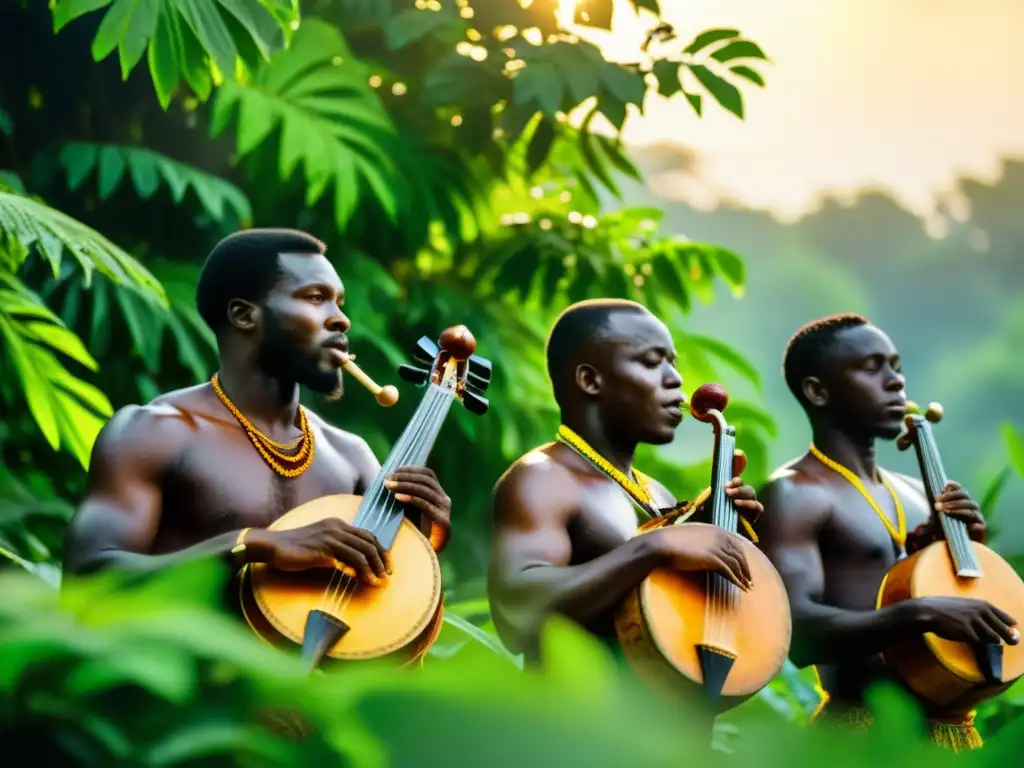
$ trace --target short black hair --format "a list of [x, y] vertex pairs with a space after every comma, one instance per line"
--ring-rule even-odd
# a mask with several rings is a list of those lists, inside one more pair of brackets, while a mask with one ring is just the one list
[[262, 300], [281, 276], [279, 254], [291, 252], [324, 254], [327, 245], [308, 233], [290, 229], [247, 229], [228, 235], [217, 244], [206, 259], [199, 276], [196, 291], [196, 303], [198, 312], [206, 324], [217, 334], [227, 322], [227, 306], [232, 299], [242, 299], [254, 302]]
[[577, 366], [595, 342], [601, 340], [611, 317], [618, 312], [649, 313], [649, 309], [638, 303], [624, 299], [604, 298], [578, 302], [565, 309], [554, 322], [546, 343], [546, 363], [556, 402], [561, 406], [565, 395], [565, 374]]
[[799, 402], [805, 403], [802, 387], [802, 382], [806, 377], [819, 375], [821, 363], [842, 332], [848, 329], [871, 324], [864, 316], [854, 313], [839, 313], [823, 317], [805, 324], [796, 331], [787, 343], [783, 358], [783, 372], [787, 385]]

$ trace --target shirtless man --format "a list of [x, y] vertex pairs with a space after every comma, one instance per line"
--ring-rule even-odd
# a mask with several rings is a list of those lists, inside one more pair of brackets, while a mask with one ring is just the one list
[[[548, 371], [561, 415], [560, 441], [539, 447], [517, 460], [498, 481], [493, 493], [494, 534], [488, 588], [494, 623], [505, 645], [534, 664], [539, 661], [538, 634], [546, 617], [556, 612], [572, 620], [618, 651], [612, 615], [619, 604], [656, 567], [669, 564], [686, 571], [717, 571], [747, 590], [750, 572], [737, 539], [726, 531], [704, 526], [670, 525], [631, 539], [640, 522], [678, 503], [662, 485], [632, 470], [635, 449], [639, 443], [668, 444], [683, 417], [683, 396], [673, 343], [667, 327], [640, 304], [617, 300], [595, 300], [570, 306], [555, 322], [547, 346]], [[726, 491], [744, 517], [756, 519], [762, 509], [751, 488], [734, 477]]]
[[[902, 636], [929, 632], [956, 641], [1019, 642], [1015, 619], [985, 602], [953, 598], [914, 599], [875, 611], [876, 597], [884, 576], [902, 554], [898, 508], [905, 514], [906, 549], [910, 554], [939, 536], [921, 479], [878, 469], [874, 451], [877, 439], [892, 441], [899, 435], [907, 404], [899, 355], [890, 339], [861, 316], [847, 314], [822, 318], [799, 329], [787, 345], [783, 366], [786, 383], [807, 413], [813, 437], [812, 450], [777, 470], [761, 493], [766, 512], [759, 534], [762, 547], [780, 573], [789, 593], [795, 630], [790, 658], [798, 667], [816, 665], [826, 702], [825, 718], [868, 726], [871, 717], [863, 707], [863, 697], [869, 685], [887, 676], [878, 653]], [[951, 481], [936, 500], [936, 509], [967, 522], [972, 539], [983, 542], [986, 527], [978, 506], [961, 486]], [[976, 742], [971, 722], [946, 722], [940, 713], [933, 713], [933, 734], [941, 727], [966, 743]], [[853, 473], [871, 497], [867, 499], [834, 465]]]
[[[381, 468], [364, 439], [333, 427], [299, 404], [299, 385], [329, 396], [341, 396], [341, 353], [347, 350], [348, 317], [341, 310], [344, 288], [320, 241], [305, 233], [289, 230], [246, 230], [225, 238], [208, 256], [197, 286], [197, 310], [217, 335], [220, 365], [216, 380], [163, 395], [147, 405], [121, 408], [103, 428], [94, 446], [86, 494], [69, 527], [63, 560], [66, 573], [82, 574], [111, 568], [148, 571], [202, 556], [221, 556], [239, 568], [246, 562], [266, 563], [279, 569], [298, 570], [345, 562], [371, 583], [385, 572], [385, 553], [371, 533], [334, 519], [292, 530], [272, 532], [266, 528], [289, 509], [327, 494], [362, 494]], [[451, 503], [429, 468], [404, 466], [393, 475], [388, 486], [426, 534], [432, 521], [447, 532]], [[303, 460], [314, 445], [313, 460]]]

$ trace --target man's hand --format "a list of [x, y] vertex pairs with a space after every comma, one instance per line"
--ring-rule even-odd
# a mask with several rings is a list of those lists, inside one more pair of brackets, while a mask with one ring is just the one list
[[348, 524], [337, 518], [327, 518], [318, 522], [295, 529], [276, 531], [253, 529], [246, 538], [247, 549], [253, 553], [252, 561], [266, 563], [276, 569], [286, 571], [300, 571], [317, 568], [349, 566], [361, 580], [372, 585], [379, 584], [388, 572], [388, 555], [372, 533], [365, 529]]
[[738, 513], [752, 525], [754, 525], [763, 511], [763, 505], [757, 500], [754, 488], [748, 485], [742, 485], [741, 477], [734, 477], [725, 487], [726, 494], [734, 500], [734, 505]]
[[[967, 524], [969, 537], [973, 540], [982, 543], [986, 540], [987, 529], [978, 504], [970, 496], [958, 483], [949, 481], [935, 502], [935, 511], [963, 521]], [[929, 520], [910, 533], [907, 538], [907, 553], [911, 554], [940, 539], [942, 535], [941, 526], [938, 515], [932, 515]]]
[[400, 468], [385, 481], [385, 486], [394, 494], [397, 501], [410, 504], [422, 511], [421, 529], [431, 540], [435, 550], [440, 551], [446, 543], [450, 530], [451, 499], [442, 489], [433, 470], [423, 466], [407, 466]]

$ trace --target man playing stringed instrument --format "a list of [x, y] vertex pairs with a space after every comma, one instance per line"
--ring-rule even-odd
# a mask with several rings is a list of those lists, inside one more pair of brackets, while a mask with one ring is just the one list
[[[907, 406], [899, 354], [888, 336], [857, 314], [839, 314], [811, 322], [798, 330], [787, 345], [783, 366], [786, 382], [807, 413], [814, 439], [808, 452], [777, 470], [761, 493], [767, 516], [761, 531], [762, 547], [782, 576], [789, 594], [795, 626], [790, 658], [800, 667], [816, 665], [826, 721], [868, 727], [871, 714], [862, 706], [866, 688], [887, 675], [879, 653], [902, 637], [929, 632], [953, 641], [1018, 643], [1015, 619], [986, 602], [953, 597], [912, 599], [875, 611], [880, 584], [895, 561], [939, 538], [940, 532], [920, 479], [879, 469], [874, 447], [877, 439], [892, 441], [898, 436]], [[977, 505], [960, 485], [951, 481], [936, 499], [935, 509], [966, 522], [972, 539], [983, 542], [986, 527]], [[980, 743], [970, 719], [950, 722], [933, 712], [932, 735], [937, 742], [960, 748]]]
[[[221, 366], [210, 382], [162, 395], [147, 405], [122, 407], [103, 428], [94, 446], [86, 494], [67, 531], [64, 559], [66, 573], [79, 574], [112, 568], [148, 571], [202, 556], [220, 556], [240, 568], [246, 561], [294, 571], [345, 563], [371, 584], [388, 570], [384, 550], [370, 532], [334, 518], [292, 530], [268, 531], [267, 527], [287, 511], [310, 500], [333, 494], [362, 494], [382, 467], [363, 438], [333, 427], [299, 404], [299, 384], [334, 399], [342, 394], [341, 366], [347, 360], [349, 319], [341, 310], [345, 290], [320, 241], [303, 232], [288, 230], [246, 230], [224, 238], [209, 255], [197, 284], [197, 310], [217, 336]], [[401, 467], [386, 484], [438, 550], [449, 531], [450, 502], [430, 468]]]
[[[632, 468], [635, 449], [640, 443], [668, 444], [682, 419], [682, 380], [675, 367], [676, 352], [667, 327], [639, 303], [618, 300], [595, 300], [577, 303], [563, 312], [554, 324], [547, 345], [548, 370], [562, 418], [557, 440], [521, 456], [500, 478], [493, 492], [494, 531], [488, 589], [494, 623], [505, 645], [534, 663], [539, 662], [538, 633], [546, 617], [555, 613], [568, 617], [618, 651], [613, 614], [625, 597], [657, 567], [670, 564], [684, 571], [718, 571], [743, 590], [749, 588], [750, 570], [735, 536], [718, 527], [671, 525], [634, 537], [639, 525], [679, 505], [667, 488]], [[726, 490], [744, 519], [756, 520], [762, 509], [752, 489], [733, 477]]]

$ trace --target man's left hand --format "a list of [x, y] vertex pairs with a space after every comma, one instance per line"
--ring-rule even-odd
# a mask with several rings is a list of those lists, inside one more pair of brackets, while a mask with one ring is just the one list
[[734, 477], [725, 487], [726, 494], [733, 499], [737, 512], [753, 526], [763, 512], [763, 506], [756, 498], [756, 493], [753, 487], [748, 485], [743, 485], [741, 477]]
[[[986, 542], [987, 528], [979, 506], [958, 483], [950, 481], [935, 500], [935, 511], [960, 520], [967, 524], [968, 534], [971, 540], [981, 543]], [[931, 517], [928, 522], [914, 530], [908, 538], [907, 552], [912, 553], [943, 537], [938, 515]]]
[[424, 466], [406, 466], [398, 469], [386, 480], [385, 485], [394, 494], [397, 501], [412, 505], [421, 511], [420, 530], [429, 538], [437, 551], [441, 550], [447, 541], [450, 530], [451, 499], [442, 489], [434, 471]]

